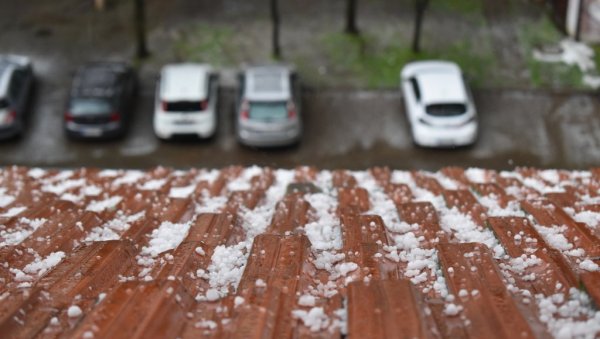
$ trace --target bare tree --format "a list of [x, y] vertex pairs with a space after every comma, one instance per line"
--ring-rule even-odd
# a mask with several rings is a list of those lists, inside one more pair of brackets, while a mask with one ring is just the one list
[[274, 58], [279, 59], [281, 58], [281, 51], [279, 38], [280, 22], [279, 8], [278, 4], [278, 0], [270, 0], [270, 8], [272, 23], [272, 54]]
[[136, 55], [138, 59], [143, 59], [149, 56], [149, 52], [147, 48], [146, 39], [145, 9], [145, 0], [134, 0], [135, 33], [136, 41]]
[[429, 0], [415, 0], [415, 22], [412, 47], [413, 52], [416, 53], [420, 52], [420, 45], [421, 31], [422, 23], [424, 19], [424, 15], [427, 8], [429, 4]]
[[345, 33], [353, 35], [358, 35], [359, 31], [357, 27], [356, 19], [357, 5], [357, 0], [346, 0], [346, 22]]

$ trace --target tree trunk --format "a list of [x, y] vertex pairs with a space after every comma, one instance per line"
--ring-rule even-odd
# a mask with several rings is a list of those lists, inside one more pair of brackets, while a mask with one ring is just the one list
[[581, 33], [581, 23], [584, 10], [583, 11], [584, 5], [584, 0], [579, 0], [578, 5], [577, 15], [577, 19], [574, 39], [577, 41], [580, 41]]
[[272, 23], [272, 54], [275, 59], [281, 59], [281, 51], [279, 39], [280, 18], [279, 15], [278, 0], [270, 0], [270, 8]]
[[146, 38], [145, 15], [145, 0], [134, 0], [135, 31], [136, 41], [136, 55], [138, 59], [143, 59], [149, 56], [149, 54], [146, 43]]
[[414, 53], [420, 53], [420, 42], [422, 22], [423, 22], [425, 12], [429, 4], [429, 0], [415, 0], [415, 15], [416, 13], [415, 22], [412, 49]]
[[345, 33], [353, 35], [358, 35], [359, 31], [357, 27], [356, 18], [356, 14], [357, 6], [356, 1], [358, 0], [346, 0], [346, 22]]

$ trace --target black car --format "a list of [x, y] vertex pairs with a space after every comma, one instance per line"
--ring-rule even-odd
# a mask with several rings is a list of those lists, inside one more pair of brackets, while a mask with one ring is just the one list
[[119, 137], [124, 135], [130, 123], [133, 113], [137, 84], [136, 76], [134, 70], [125, 63], [115, 62], [96, 62], [87, 64], [79, 68], [74, 78], [67, 109], [65, 116], [65, 129], [68, 137], [87, 138], [102, 138]]
[[27, 57], [12, 55], [0, 55], [0, 138], [4, 139], [13, 137], [19, 135], [23, 130], [28, 106], [33, 86], [33, 73], [31, 63]]

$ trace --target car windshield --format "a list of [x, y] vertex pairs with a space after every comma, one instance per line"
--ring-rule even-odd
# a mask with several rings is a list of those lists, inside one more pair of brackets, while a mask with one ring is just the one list
[[70, 110], [73, 115], [87, 115], [102, 114], [111, 113], [112, 107], [109, 101], [101, 99], [85, 98], [87, 99], [74, 99], [71, 104]]
[[255, 102], [251, 103], [250, 108], [249, 117], [254, 120], [271, 121], [282, 120], [286, 119], [288, 114], [287, 109], [286, 102]]
[[8, 107], [8, 101], [6, 99], [2, 98], [0, 98], [0, 109], [4, 109]]
[[426, 111], [428, 115], [442, 117], [458, 116], [464, 114], [467, 110], [466, 105], [461, 103], [450, 103], [446, 104], [432, 104], [426, 106]]
[[170, 102], [166, 102], [165, 105], [165, 111], [176, 112], [190, 112], [201, 111], [202, 109], [202, 105], [200, 101], [174, 101]]

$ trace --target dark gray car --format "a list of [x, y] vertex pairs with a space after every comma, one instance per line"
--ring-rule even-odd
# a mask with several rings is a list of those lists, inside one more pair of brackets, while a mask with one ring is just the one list
[[74, 77], [67, 109], [65, 113], [65, 129], [68, 136], [88, 139], [118, 137], [124, 135], [132, 117], [137, 87], [136, 77], [132, 68], [126, 64], [118, 62], [97, 62], [86, 64], [79, 69]]
[[28, 107], [33, 86], [33, 73], [31, 63], [27, 57], [12, 55], [0, 55], [0, 138], [4, 139], [16, 136], [23, 132]]
[[271, 147], [291, 145], [299, 142], [302, 132], [299, 88], [297, 78], [293, 70], [289, 67], [276, 65], [277, 66], [264, 66], [247, 68], [240, 76], [238, 102], [236, 113], [237, 137], [242, 144], [258, 147]]

